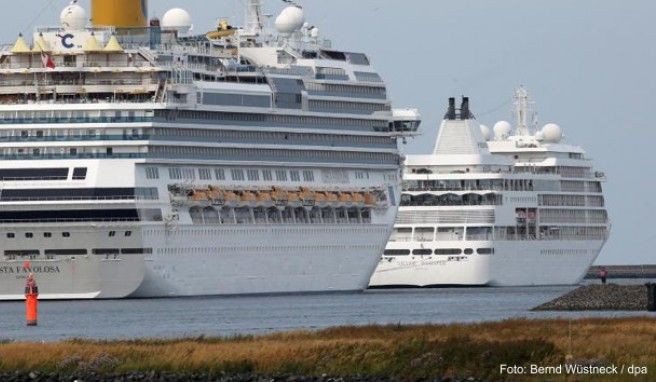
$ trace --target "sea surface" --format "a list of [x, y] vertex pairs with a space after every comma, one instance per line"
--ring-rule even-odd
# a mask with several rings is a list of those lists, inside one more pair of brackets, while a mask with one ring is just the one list
[[[244, 334], [260, 334], [296, 330], [314, 330], [334, 326], [380, 324], [468, 323], [519, 318], [558, 318], [649, 316], [656, 317], [656, 313], [642, 312], [530, 312], [531, 308], [553, 299], [577, 287], [571, 286], [551, 287], [467, 288], [381, 290], [350, 293], [260, 296], [72, 301], [40, 301], [39, 306], [39, 321], [37, 327], [26, 327], [24, 302], [0, 302], [0, 340], [49, 342], [75, 338], [100, 339], [173, 338], [208, 336], [230, 336]], [[616, 283], [642, 284], [656, 280], [629, 279], [610, 281]], [[584, 284], [599, 283], [595, 280], [585, 280]]]

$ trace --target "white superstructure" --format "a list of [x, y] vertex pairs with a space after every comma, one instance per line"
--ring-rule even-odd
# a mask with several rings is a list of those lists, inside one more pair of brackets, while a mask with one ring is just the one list
[[468, 98], [464, 98], [460, 109], [456, 109], [455, 99], [450, 99], [449, 109], [442, 123], [432, 155], [408, 155], [405, 165], [401, 205], [393, 233], [370, 283], [371, 287], [481, 286], [563, 285], [579, 283], [597, 256], [608, 237], [610, 225], [602, 193], [603, 173], [593, 171], [591, 162], [580, 147], [563, 143], [562, 129], [554, 124], [548, 124], [538, 131], [531, 131], [528, 121], [530, 115], [528, 93], [521, 87], [516, 94], [517, 125], [514, 133], [510, 123], [504, 121], [496, 123], [493, 130], [479, 125], [470, 111]]
[[[182, 9], [170, 10], [162, 21], [152, 19], [150, 26], [130, 24], [146, 17], [145, 2], [126, 0], [119, 2], [93, 0], [94, 26], [86, 27], [86, 12], [74, 2], [62, 13], [62, 26], [36, 30], [31, 44], [21, 35], [14, 44], [0, 49], [0, 300], [21, 299], [26, 275], [34, 272], [43, 298], [71, 299], [364, 290], [391, 233], [400, 197], [400, 158], [396, 138], [414, 134], [419, 124], [418, 112], [405, 110], [395, 116], [384, 83], [364, 54], [335, 50], [301, 19], [304, 10], [297, 6], [284, 10], [279, 35], [263, 26], [259, 1], [249, 0], [246, 30], [230, 27], [226, 21], [205, 35], [194, 35], [190, 15]], [[109, 26], [114, 16], [105, 11], [114, 7], [139, 10], [136, 15], [119, 14], [121, 28]]]

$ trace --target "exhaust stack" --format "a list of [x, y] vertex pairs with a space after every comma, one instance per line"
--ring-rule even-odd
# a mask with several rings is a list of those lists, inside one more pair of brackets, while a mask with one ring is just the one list
[[92, 23], [94, 27], [148, 27], [148, 0], [91, 0], [91, 5]]

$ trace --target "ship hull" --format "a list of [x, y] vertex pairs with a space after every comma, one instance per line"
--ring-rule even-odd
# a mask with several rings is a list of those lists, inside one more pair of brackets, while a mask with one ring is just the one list
[[[146, 257], [146, 273], [144, 282], [131, 297], [168, 297], [189, 296], [344, 291], [359, 291], [366, 289], [370, 276], [377, 264], [381, 252], [389, 234], [389, 227], [385, 225], [333, 225], [301, 226], [291, 225], [287, 226], [233, 226], [208, 228], [179, 226], [174, 230], [156, 229], [150, 231], [153, 244], [159, 243], [152, 256]], [[201, 246], [198, 241], [198, 236], [206, 236]], [[147, 243], [150, 236], [144, 235]]]
[[488, 286], [523, 286], [572, 285], [580, 282], [602, 248], [604, 241], [499, 241], [495, 242], [469, 242], [466, 248], [494, 248], [494, 254], [486, 255], [473, 254], [469, 255], [443, 256], [432, 255], [426, 256], [383, 256], [371, 280], [370, 287], [375, 288], [408, 287]]

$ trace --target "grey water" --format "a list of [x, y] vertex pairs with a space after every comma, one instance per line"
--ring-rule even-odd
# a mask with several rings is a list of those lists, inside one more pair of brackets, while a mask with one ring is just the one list
[[[381, 290], [350, 293], [258, 296], [70, 301], [40, 301], [39, 306], [39, 322], [37, 327], [27, 327], [25, 323], [25, 308], [23, 302], [0, 302], [0, 340], [38, 342], [49, 342], [77, 338], [104, 340], [118, 339], [207, 337], [258, 334], [296, 330], [313, 330], [335, 326], [379, 324], [470, 323], [519, 318], [535, 319], [542, 318], [558, 318], [647, 316], [656, 317], [655, 313], [643, 312], [531, 312], [530, 309], [573, 290], [574, 286], [550, 287], [466, 288]], [[648, 280], [634, 280], [612, 282], [641, 284]], [[599, 281], [585, 280], [585, 284]]]

